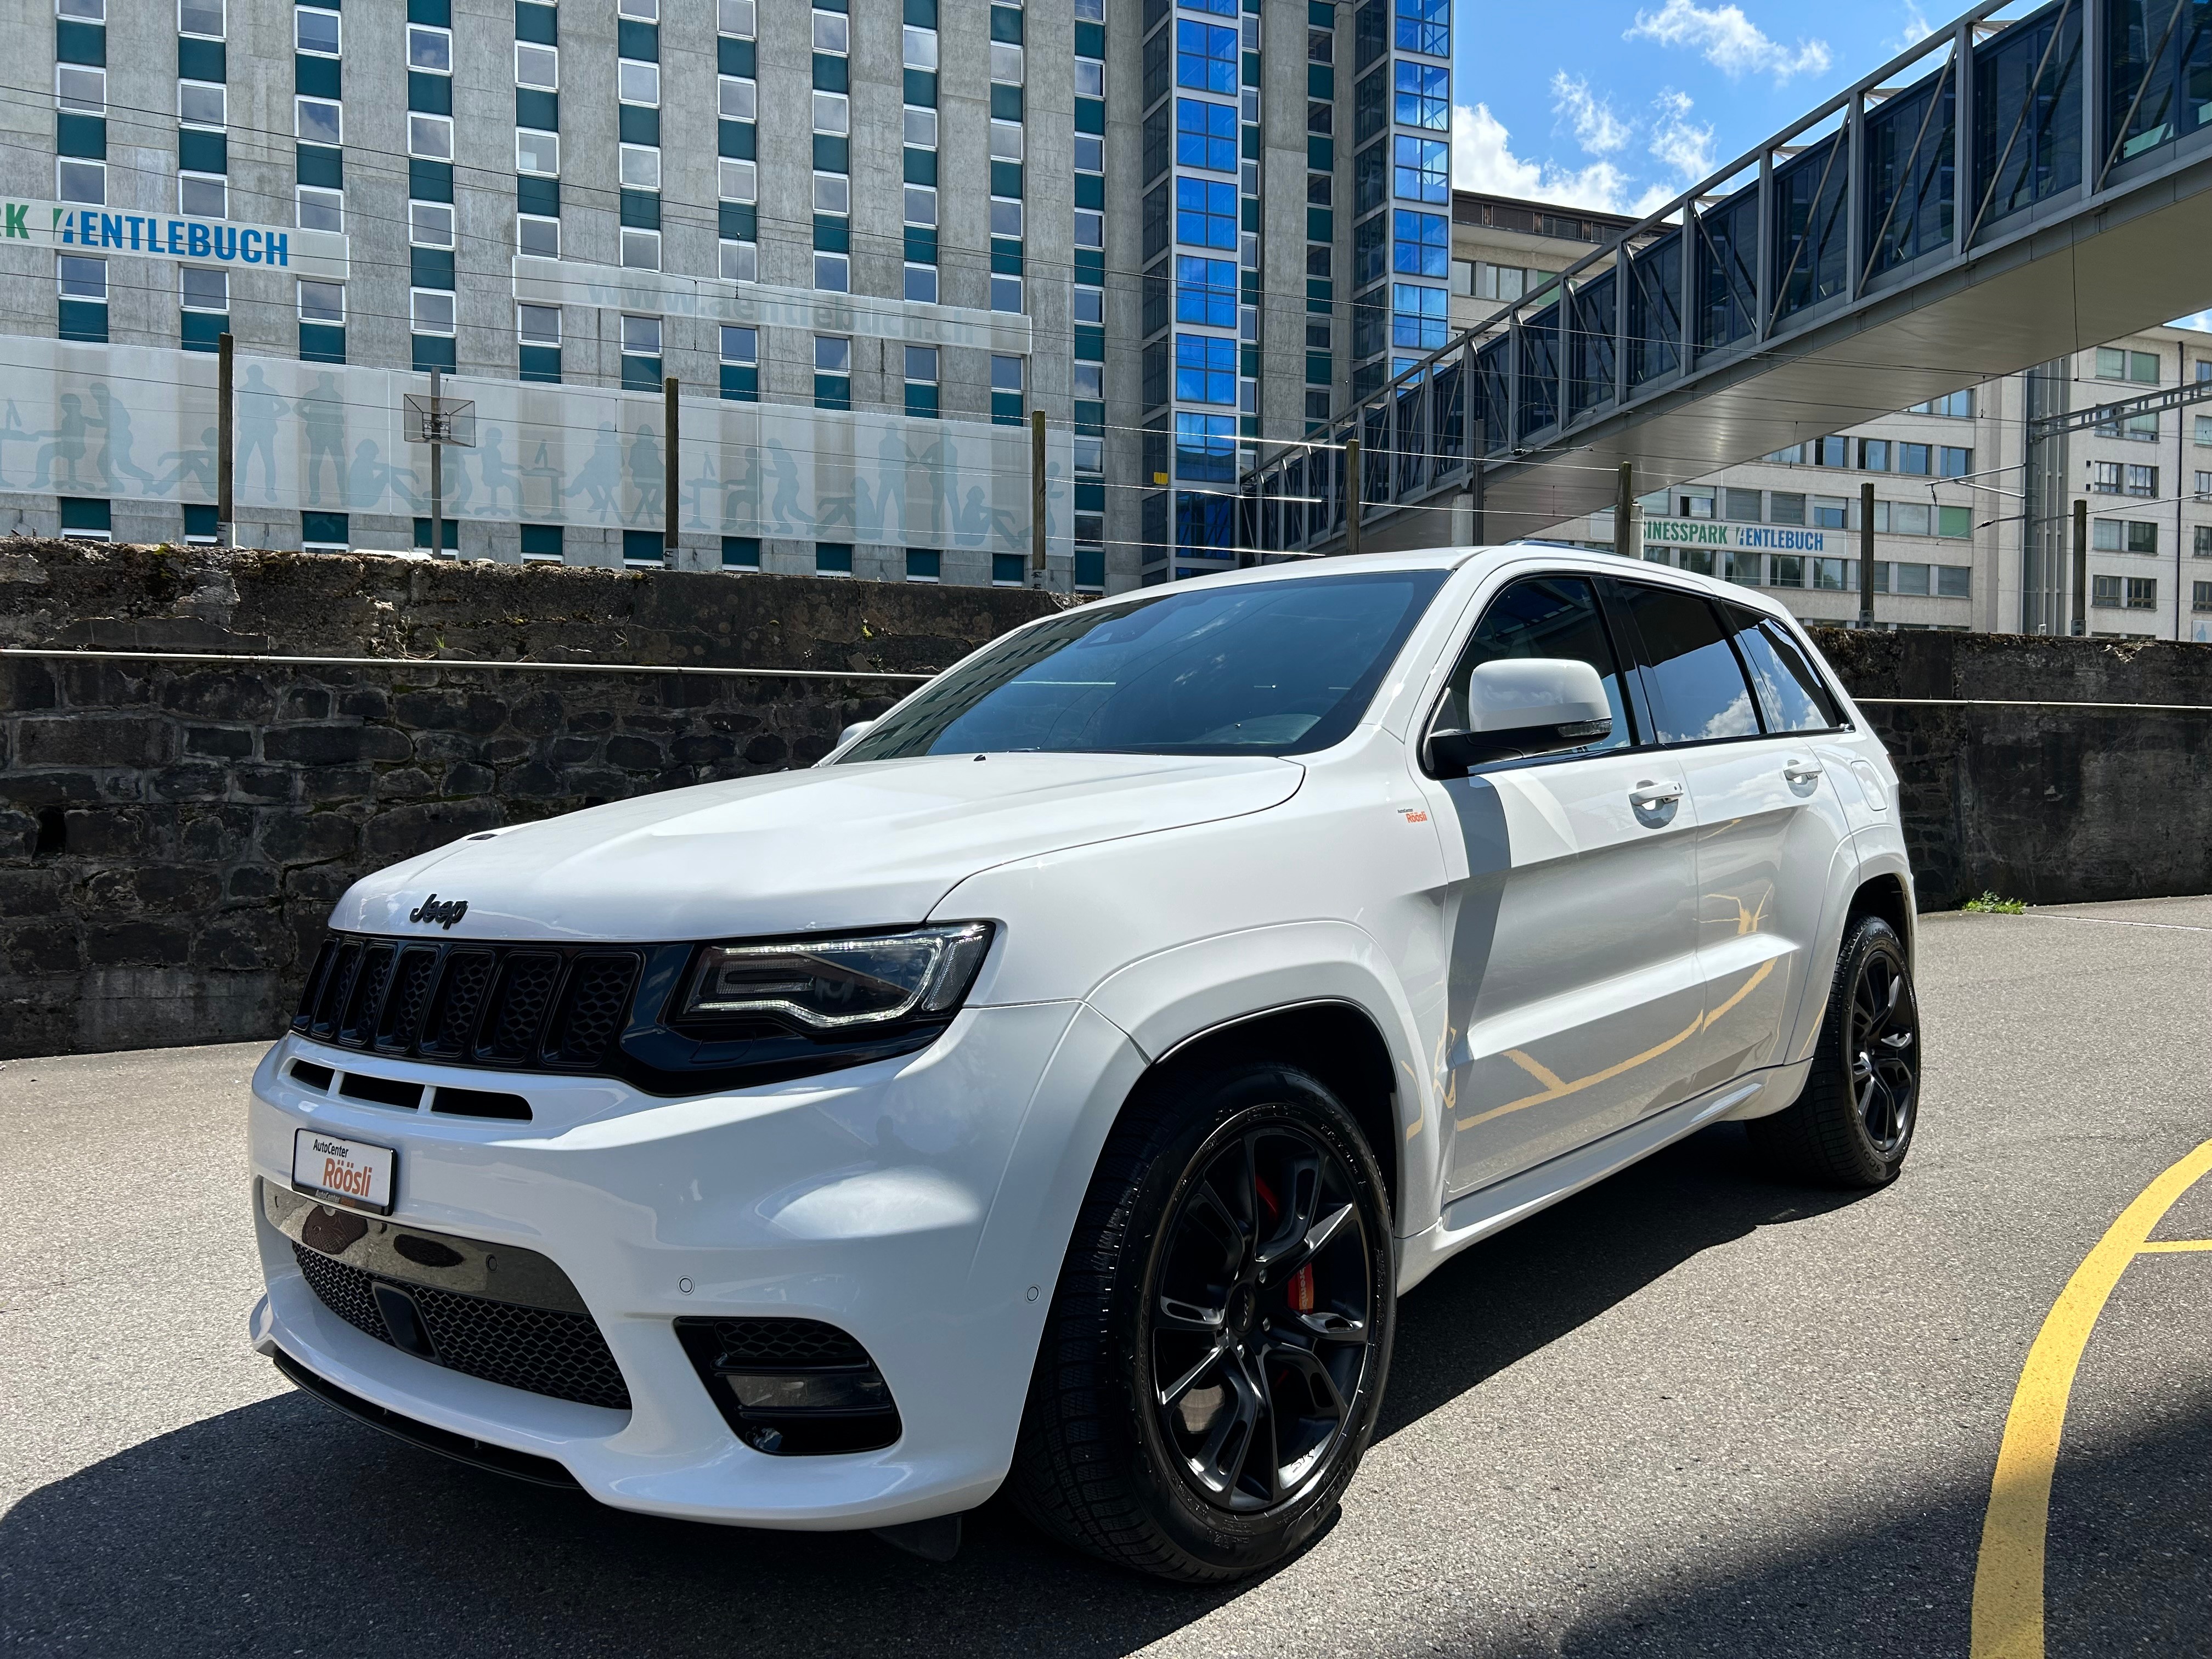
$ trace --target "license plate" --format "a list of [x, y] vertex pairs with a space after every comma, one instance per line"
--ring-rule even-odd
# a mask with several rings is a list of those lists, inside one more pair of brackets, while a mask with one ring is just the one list
[[394, 1149], [337, 1136], [326, 1132], [301, 1127], [295, 1132], [292, 1182], [296, 1189], [344, 1206], [378, 1214], [389, 1214], [392, 1209], [397, 1154]]

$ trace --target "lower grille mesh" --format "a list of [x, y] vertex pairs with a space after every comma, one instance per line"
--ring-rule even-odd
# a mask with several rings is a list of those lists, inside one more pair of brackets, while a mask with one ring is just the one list
[[594, 1322], [587, 1315], [496, 1301], [426, 1285], [383, 1279], [294, 1243], [293, 1252], [310, 1287], [333, 1313], [380, 1341], [393, 1341], [372, 1293], [376, 1283], [393, 1284], [412, 1297], [436, 1353], [438, 1364], [483, 1380], [581, 1403], [628, 1411], [632, 1404], [621, 1372]]

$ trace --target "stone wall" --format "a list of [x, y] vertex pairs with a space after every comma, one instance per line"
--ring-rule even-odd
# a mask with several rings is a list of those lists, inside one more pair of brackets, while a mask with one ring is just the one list
[[[0, 646], [373, 659], [368, 665], [0, 657], [0, 1057], [264, 1036], [279, 1030], [331, 902], [358, 875], [470, 832], [648, 791], [811, 763], [845, 724], [881, 710], [896, 684], [532, 667], [550, 662], [927, 672], [1052, 604], [1022, 590], [248, 553], [0, 541]], [[1996, 635], [1823, 632], [1820, 642], [1857, 696], [1918, 700], [1868, 706], [1895, 757], [1923, 908], [1950, 907], [1985, 890], [2043, 903], [2212, 890], [2212, 647]], [[515, 661], [514, 668], [455, 669], [438, 657]]]
[[1917, 700], [1865, 705], [1899, 773], [1905, 824], [1923, 909], [1952, 908], [1985, 891], [2044, 904], [2212, 892], [2212, 646], [1964, 633], [1820, 631], [1815, 637], [1856, 697]]
[[[902, 684], [536, 669], [455, 669], [418, 659], [358, 666], [0, 657], [0, 1057], [264, 1036], [281, 1028], [333, 900], [360, 874], [473, 831], [659, 789], [811, 763], [845, 724], [881, 711]], [[1053, 603], [1024, 590], [567, 568], [10, 541], [0, 544], [0, 645], [303, 656], [424, 657], [921, 672], [939, 667]]]

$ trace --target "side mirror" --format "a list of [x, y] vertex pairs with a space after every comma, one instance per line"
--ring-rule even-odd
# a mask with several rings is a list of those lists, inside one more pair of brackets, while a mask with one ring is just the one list
[[1610, 706], [1596, 670], [1585, 661], [1553, 659], [1501, 659], [1480, 665], [1470, 675], [1468, 695], [1469, 730], [1431, 732], [1425, 744], [1425, 769], [1437, 777], [1462, 777], [1474, 766], [1498, 760], [1528, 757], [1582, 747], [1608, 736], [1613, 726]]
[[854, 723], [848, 726], [840, 732], [836, 747], [841, 749], [869, 732], [878, 722], [872, 720]]

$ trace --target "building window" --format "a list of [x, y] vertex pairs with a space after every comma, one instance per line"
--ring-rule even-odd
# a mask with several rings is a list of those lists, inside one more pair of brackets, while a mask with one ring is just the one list
[[408, 64], [410, 70], [451, 76], [453, 63], [453, 37], [451, 30], [442, 27], [410, 23], [407, 31]]
[[103, 116], [106, 112], [106, 71], [102, 68], [70, 64], [58, 64], [55, 69], [55, 106], [59, 111]]
[[1176, 161], [1181, 166], [1227, 173], [1236, 173], [1238, 165], [1237, 111], [1234, 106], [1181, 97], [1176, 102]]
[[997, 313], [1018, 313], [1024, 310], [1023, 279], [1018, 276], [994, 274], [990, 279], [990, 309]]
[[1102, 212], [1078, 209], [1074, 214], [1074, 246], [1082, 248], [1103, 249], [1103, 216]]
[[2154, 556], [2158, 550], [2158, 525], [2153, 521], [2134, 521], [2098, 518], [2092, 525], [2092, 547], [2097, 551]]
[[757, 200], [757, 165], [752, 161], [724, 159], [718, 161], [717, 178], [718, 198], [721, 200], [750, 204]]
[[181, 81], [178, 82], [178, 112], [179, 125], [204, 129], [222, 130], [227, 123], [227, 88], [221, 83]]
[[1184, 244], [1232, 250], [1238, 246], [1237, 190], [1233, 184], [1179, 177], [1176, 178], [1176, 240]]
[[1393, 286], [1393, 343], [1395, 348], [1424, 350], [1440, 349], [1446, 342], [1449, 295], [1444, 289], [1400, 283]]
[[1021, 554], [994, 554], [992, 557], [992, 585], [995, 586], [1010, 586], [1018, 587], [1026, 585], [1026, 558]]
[[2089, 487], [2091, 493], [2117, 495], [2120, 493], [2123, 468], [2120, 463], [2092, 462], [2091, 466], [2092, 475]]
[[939, 413], [939, 362], [938, 348], [909, 345], [903, 347], [904, 406], [907, 415], [935, 419]]
[[1075, 78], [1074, 89], [1076, 95], [1094, 98], [1104, 97], [1103, 77], [1104, 64], [1102, 60], [1078, 58], [1074, 62]]
[[414, 333], [451, 337], [455, 333], [455, 295], [453, 290], [416, 289], [410, 290], [411, 329]]
[[723, 240], [718, 244], [718, 270], [722, 281], [756, 283], [758, 279], [757, 244], [749, 241]]
[[903, 218], [906, 224], [933, 228], [938, 224], [938, 192], [933, 185], [908, 185], [903, 187]]
[[658, 147], [628, 144], [618, 145], [618, 180], [623, 188], [656, 191], [660, 188], [661, 169], [661, 152]]
[[62, 202], [88, 205], [106, 205], [106, 168], [104, 162], [60, 157], [56, 162], [57, 198]]
[[659, 64], [626, 58], [618, 59], [617, 91], [618, 101], [624, 104], [657, 107], [660, 100], [660, 73]]
[[1230, 339], [1208, 336], [1178, 333], [1176, 337], [1175, 398], [1180, 402], [1233, 405], [1236, 397], [1237, 343]]
[[853, 573], [853, 545], [848, 544], [818, 542], [815, 544], [816, 556], [815, 568], [817, 576], [847, 576]]
[[1236, 265], [1231, 261], [1178, 255], [1176, 314], [1177, 321], [1223, 328], [1234, 327], [1238, 293]]
[[1237, 91], [1237, 32], [1234, 27], [1217, 26], [1181, 18], [1176, 22], [1176, 84], [1192, 89], [1232, 95]]
[[989, 46], [990, 79], [994, 82], [1019, 86], [1024, 83], [1024, 52], [1021, 46], [994, 40]]
[[817, 252], [813, 255], [814, 287], [820, 291], [840, 293], [850, 292], [849, 256], [841, 253]]
[[557, 307], [522, 304], [517, 307], [518, 343], [530, 346], [558, 348], [562, 343], [562, 310]]
[[1443, 204], [1449, 202], [1449, 148], [1447, 142], [1400, 135], [1395, 140], [1395, 195], [1401, 199]]
[[843, 94], [816, 90], [812, 95], [813, 131], [817, 133], [831, 136], [847, 136], [850, 127], [849, 95]]
[[936, 550], [908, 550], [905, 555], [905, 579], [910, 582], [936, 583], [940, 580], [941, 555]]
[[451, 117], [411, 112], [409, 115], [409, 153], [411, 157], [450, 162], [453, 155], [453, 124]]
[[903, 266], [903, 296], [907, 301], [935, 304], [939, 298], [939, 271], [936, 265], [908, 263]]
[[1023, 203], [1019, 199], [994, 197], [989, 200], [989, 234], [994, 237], [1019, 239], [1024, 234]]
[[2199, 613], [2212, 612], [2212, 582], [2200, 582], [2192, 583], [2192, 611]]
[[1395, 65], [1395, 121], [1400, 125], [1443, 131], [1449, 131], [1449, 69], [1400, 59]]
[[341, 55], [341, 16], [339, 12], [305, 7], [295, 8], [295, 51], [303, 54], [333, 57]]
[[2124, 492], [2127, 495], [2155, 499], [2159, 494], [2159, 470], [2155, 465], [2130, 465], [2124, 467]]
[[661, 234], [655, 230], [625, 228], [620, 231], [620, 264], [625, 269], [658, 271], [661, 267]]
[[938, 113], [934, 109], [915, 106], [906, 106], [903, 110], [903, 142], [908, 147], [934, 149], [938, 144]]
[[645, 530], [625, 530], [623, 533], [623, 555], [624, 566], [629, 568], [666, 568], [668, 550], [665, 532]]
[[1944, 477], [1963, 477], [1972, 475], [1973, 451], [1969, 447], [1942, 446], [1936, 449], [1938, 475]]
[[300, 185], [295, 196], [295, 219], [299, 228], [342, 234], [344, 227], [343, 191]]
[[2125, 581], [2125, 608], [2131, 611], [2154, 611], [2157, 607], [2157, 580], [2154, 578], [2126, 577]]
[[2096, 378], [2102, 380], [2125, 380], [2137, 384], [2157, 385], [2160, 379], [2158, 354], [2152, 352], [2134, 351], [2115, 347], [2099, 347], [2095, 353]]
[[517, 86], [539, 90], [557, 91], [559, 85], [558, 47], [545, 45], [518, 42], [515, 48], [514, 75]]
[[105, 259], [66, 254], [58, 256], [57, 270], [59, 295], [64, 299], [106, 304], [108, 295], [106, 265]]
[[1972, 418], [1974, 412], [1974, 392], [1968, 389], [1911, 406], [1908, 413], [1956, 418]]
[[732, 572], [757, 571], [761, 565], [760, 538], [750, 537], [723, 537], [721, 540], [721, 563], [725, 570]]
[[618, 16], [634, 21], [657, 23], [659, 20], [659, 0], [618, 0]]
[[2118, 609], [2122, 607], [2123, 597], [2122, 579], [2117, 576], [2096, 575], [2092, 577], [2092, 605], [2094, 609]]
[[521, 557], [525, 562], [560, 562], [563, 557], [563, 527], [556, 525], [525, 525], [520, 527], [520, 536]]
[[939, 68], [939, 36], [934, 29], [907, 26], [903, 32], [902, 49], [904, 67], [933, 72]]
[[450, 249], [454, 244], [454, 210], [452, 204], [429, 201], [410, 201], [409, 205], [410, 246]]
[[180, 304], [185, 310], [227, 313], [228, 309], [228, 273], [221, 269], [186, 265], [180, 267]]
[[1449, 57], [1449, 0], [1396, 0], [1396, 48], [1437, 57]]
[[553, 218], [532, 216], [519, 216], [517, 222], [517, 248], [519, 252], [527, 257], [557, 259], [561, 257], [560, 220]]
[[295, 96], [295, 136], [300, 141], [326, 145], [337, 145], [342, 143], [343, 123], [341, 105], [336, 101]]
[[718, 109], [720, 118], [750, 122], [757, 119], [757, 82], [749, 78], [724, 76], [718, 79]]
[[994, 119], [990, 124], [989, 141], [991, 155], [994, 159], [1019, 161], [1024, 157], [1024, 129], [1020, 122]]
[[[179, 33], [220, 40], [225, 36], [225, 0], [179, 0], [178, 9]], [[97, 9], [105, 11], [103, 4]]]
[[345, 321], [343, 285], [337, 283], [303, 279], [298, 283], [297, 305], [298, 320], [305, 324], [342, 326]]
[[179, 210], [185, 215], [204, 218], [223, 218], [227, 216], [227, 177], [218, 174], [179, 173]]
[[560, 171], [560, 138], [557, 132], [518, 129], [516, 134], [516, 167], [519, 173], [539, 176], [557, 176]]
[[1449, 275], [1449, 225], [1446, 216], [1401, 210], [1395, 211], [1394, 270], [1399, 274], [1443, 279]]
[[848, 216], [850, 211], [850, 177], [846, 173], [817, 172], [813, 174], [813, 210], [817, 214]]

